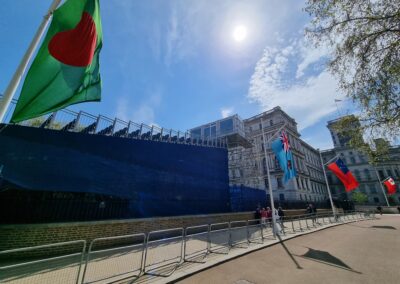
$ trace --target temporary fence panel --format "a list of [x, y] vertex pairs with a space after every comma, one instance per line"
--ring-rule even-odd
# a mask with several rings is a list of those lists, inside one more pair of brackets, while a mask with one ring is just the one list
[[95, 239], [91, 242], [86, 259], [86, 264], [82, 279], [82, 283], [93, 283], [101, 280], [114, 281], [130, 277], [138, 277], [141, 273], [146, 239], [145, 234], [137, 234]]
[[[5, 260], [0, 267], [0, 283], [16, 283], [20, 284], [29, 283], [38, 283], [45, 284], [62, 283], [71, 284], [79, 283], [79, 277], [83, 260], [83, 256], [86, 248], [86, 241], [82, 240], [30, 247], [8, 250], [0, 252], [0, 258]], [[48, 251], [48, 257], [42, 257], [43, 253]], [[22, 256], [25, 259], [29, 258], [31, 261], [21, 260]]]
[[248, 239], [248, 235], [247, 222], [245, 221], [234, 221], [230, 222], [230, 247], [244, 245], [248, 246], [249, 244]]
[[263, 233], [261, 221], [260, 219], [255, 219], [257, 220], [248, 220], [247, 223], [248, 235], [248, 239], [249, 243], [263, 243]]
[[230, 241], [229, 224], [230, 223], [226, 222], [225, 223], [221, 223], [211, 224], [210, 226], [210, 230], [209, 237], [210, 243], [209, 248], [210, 252], [215, 253], [228, 253], [230, 248]]
[[274, 238], [274, 236], [272, 226], [272, 219], [267, 219], [265, 224], [261, 225], [263, 226], [263, 231], [262, 233], [264, 238]]
[[[144, 273], [149, 274], [167, 276], [173, 273], [173, 272], [178, 266], [182, 262], [183, 240], [184, 236], [184, 232], [183, 228], [176, 228], [165, 230], [153, 231], [148, 234], [146, 248], [144, 264]], [[160, 273], [157, 270], [165, 267], [169, 267], [172, 269], [166, 273], [168, 274]]]
[[199, 258], [205, 258], [208, 252], [209, 236], [209, 225], [202, 225], [198, 226], [193, 226], [185, 228], [184, 249], [184, 261], [194, 261]]

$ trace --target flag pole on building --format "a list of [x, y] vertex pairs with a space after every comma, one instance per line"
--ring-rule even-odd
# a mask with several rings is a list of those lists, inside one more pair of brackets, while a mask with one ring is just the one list
[[323, 171], [326, 184], [327, 188], [328, 194], [330, 201], [332, 209], [333, 215], [336, 216], [336, 210], [333, 201], [332, 196], [329, 185], [327, 178], [326, 172], [325, 169], [326, 164], [330, 163], [332, 161], [338, 157], [337, 155], [331, 159], [326, 163], [323, 162], [322, 155], [320, 150], [318, 150], [319, 152], [321, 163]]
[[266, 165], [267, 174], [269, 191], [270, 199], [270, 204], [272, 212], [273, 233], [274, 237], [275, 237], [277, 233], [276, 230], [276, 220], [275, 211], [274, 200], [270, 176], [270, 172], [268, 162], [268, 157], [266, 147], [267, 149], [267, 143], [274, 139], [276, 135], [280, 133], [281, 129], [282, 131], [286, 125], [286, 121], [283, 126], [281, 126], [267, 142], [264, 131], [262, 116], [260, 119], [261, 123], [261, 127], [263, 140], [264, 148], [264, 153]]
[[390, 207], [390, 205], [388, 201], [387, 196], [383, 187], [382, 181], [381, 181], [378, 173], [375, 167], [374, 166], [374, 170], [378, 179], [382, 192], [386, 201], [388, 207]]
[[62, 0], [53, 0], [53, 1], [48, 10], [34, 36], [27, 50], [22, 59], [11, 80], [8, 86], [3, 95], [3, 98], [0, 102], [0, 122], [2, 122], [9, 106], [23, 76], [31, 58], [36, 48], [37, 47], [44, 32], [54, 11], [58, 6]]

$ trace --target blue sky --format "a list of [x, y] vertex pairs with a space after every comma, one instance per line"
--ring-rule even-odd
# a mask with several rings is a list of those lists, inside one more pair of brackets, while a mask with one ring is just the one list
[[[158, 0], [141, 1], [127, 0], [112, 1], [100, 0], [103, 30], [103, 48], [101, 54], [101, 70], [103, 85], [101, 102], [75, 105], [72, 109], [98, 114], [180, 130], [186, 130], [237, 112], [243, 119], [279, 105], [297, 121], [302, 138], [315, 147], [324, 149], [332, 146], [330, 135], [326, 128], [326, 121], [337, 117], [338, 112], [333, 99], [344, 99], [336, 88], [336, 80], [323, 68], [328, 54], [327, 48], [312, 49], [304, 38], [304, 27], [309, 19], [302, 9], [305, 2], [294, 0], [277, 1], [191, 0], [172, 1]], [[0, 92], [3, 92], [51, 1], [13, 0], [2, 0], [2, 11], [0, 19], [0, 67]], [[232, 35], [236, 27], [241, 25], [247, 30], [246, 38], [237, 42]], [[338, 104], [340, 112], [345, 113], [348, 108], [344, 102]]]

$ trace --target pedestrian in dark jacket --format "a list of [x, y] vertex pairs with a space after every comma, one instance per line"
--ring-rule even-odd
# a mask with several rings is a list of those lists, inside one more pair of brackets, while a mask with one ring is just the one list
[[261, 218], [261, 212], [260, 214], [261, 208], [259, 207], [257, 207], [255, 211], [255, 219], [257, 219], [257, 220]]
[[278, 209], [278, 213], [280, 221], [282, 228], [285, 226], [283, 224], [284, 220], [284, 214], [285, 216], [284, 212], [280, 206]]

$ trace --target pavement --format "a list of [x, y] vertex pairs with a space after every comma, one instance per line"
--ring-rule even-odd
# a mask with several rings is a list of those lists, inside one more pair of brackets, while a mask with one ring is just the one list
[[266, 283], [305, 283], [309, 284], [316, 283], [400, 283], [400, 214], [376, 216], [379, 219], [354, 222], [332, 227], [305, 235], [301, 235], [216, 265], [210, 268], [174, 283], [188, 284], [207, 283], [257, 284]]

